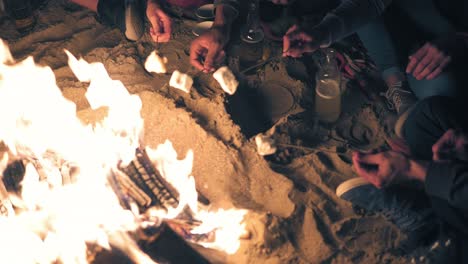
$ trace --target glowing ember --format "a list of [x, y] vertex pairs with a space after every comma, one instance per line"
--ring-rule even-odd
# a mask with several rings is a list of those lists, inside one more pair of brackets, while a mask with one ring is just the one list
[[[144, 123], [140, 115], [141, 103], [139, 96], [130, 94], [120, 81], [112, 80], [102, 64], [78, 60], [68, 52], [70, 67], [81, 82], [90, 82], [86, 95], [92, 109], [104, 108], [108, 115], [98, 123], [86, 126], [76, 117], [76, 104], [65, 99], [56, 84], [54, 74], [50, 68], [37, 66], [31, 57], [19, 63], [14, 62], [5, 44], [0, 39], [0, 125], [0, 139], [7, 146], [9, 153], [4, 153], [0, 168], [2, 172], [11, 161], [20, 160], [26, 164], [26, 172], [21, 184], [21, 194], [6, 193], [5, 185], [0, 184], [0, 208], [3, 214], [0, 218], [0, 247], [9, 249], [0, 254], [0, 263], [87, 263], [87, 244], [94, 244], [109, 249], [111, 245], [122, 250], [136, 263], [154, 263], [151, 259], [139, 249], [128, 234], [148, 225], [135, 207], [123, 209], [109, 179], [118, 175], [119, 166], [132, 162], [139, 144]], [[191, 232], [195, 234], [215, 232], [215, 240], [204, 244], [233, 254], [239, 246], [239, 236], [245, 231], [242, 223], [246, 210], [221, 210], [217, 212], [199, 211], [194, 179], [191, 175], [193, 152], [189, 151], [184, 160], [179, 160], [169, 141], [154, 150], [146, 150], [160, 173], [179, 193], [177, 208], [149, 211], [159, 220], [176, 218], [186, 207], [190, 208], [193, 218], [202, 223]], [[151, 223], [157, 225], [160, 221]]]

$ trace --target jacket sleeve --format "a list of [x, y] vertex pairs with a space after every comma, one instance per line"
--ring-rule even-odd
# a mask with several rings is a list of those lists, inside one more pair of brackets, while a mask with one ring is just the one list
[[215, 0], [214, 3], [215, 7], [220, 6], [218, 5], [223, 5], [232, 9], [234, 15], [235, 13], [236, 17], [239, 12], [239, 0]]
[[318, 25], [313, 28], [314, 31], [318, 31], [321, 35], [326, 37], [321, 44], [327, 46], [338, 40], [339, 40], [353, 33], [362, 26], [369, 22], [372, 19], [382, 14], [387, 6], [393, 1], [391, 0], [342, 0], [338, 7], [327, 14]]
[[445, 163], [440, 163], [432, 162], [429, 166], [427, 172], [425, 184], [425, 188], [428, 195], [436, 197], [445, 200], [454, 207], [459, 209], [468, 210], [468, 164], [466, 163], [449, 162]]

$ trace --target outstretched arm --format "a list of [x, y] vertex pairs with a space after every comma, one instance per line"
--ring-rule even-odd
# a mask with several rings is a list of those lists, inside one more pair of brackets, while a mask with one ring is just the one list
[[385, 9], [393, 0], [342, 0], [341, 4], [336, 8], [327, 14], [324, 18], [314, 29], [314, 31], [318, 32], [325, 37], [321, 44], [324, 45], [328, 45], [353, 33], [362, 26], [369, 22], [372, 19], [382, 14]]
[[97, 12], [97, 8], [98, 2], [100, 0], [71, 0], [71, 2], [73, 2], [79, 5], [89, 9], [95, 12]]
[[338, 7], [328, 13], [318, 25], [313, 26], [303, 25], [304, 26], [293, 25], [288, 31], [283, 38], [283, 56], [300, 57], [305, 53], [313, 52], [320, 47], [326, 47], [336, 41], [353, 33], [362, 26], [369, 22], [373, 18], [381, 14], [392, 0], [342, 0]]

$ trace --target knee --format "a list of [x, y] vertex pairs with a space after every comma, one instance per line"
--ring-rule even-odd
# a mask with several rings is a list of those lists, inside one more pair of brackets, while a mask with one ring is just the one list
[[431, 147], [438, 139], [444, 131], [440, 127], [438, 124], [439, 115], [445, 111], [444, 109], [450, 101], [451, 98], [442, 96], [432, 96], [424, 99], [418, 102], [410, 112], [402, 128], [402, 136], [410, 148], [412, 153], [416, 157], [426, 160], [430, 160], [432, 156]]
[[436, 123], [438, 117], [441, 113], [445, 112], [448, 107], [453, 103], [453, 99], [449, 97], [445, 96], [430, 96], [432, 97], [427, 97], [417, 102], [405, 122], [404, 127], [405, 131], [413, 132], [413, 130], [422, 128], [418, 125], [422, 122]]
[[425, 80], [427, 79], [419, 80], [415, 79], [412, 75], [408, 75], [408, 81], [411, 89], [418, 99], [422, 99], [434, 96], [444, 96], [455, 97], [457, 93], [457, 83], [454, 74], [447, 72], [440, 75], [436, 78], [431, 80]]

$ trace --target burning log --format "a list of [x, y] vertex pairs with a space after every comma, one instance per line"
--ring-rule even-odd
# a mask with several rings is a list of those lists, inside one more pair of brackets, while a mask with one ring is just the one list
[[[166, 210], [171, 207], [177, 207], [179, 203], [178, 198], [178, 193], [172, 187], [160, 174], [153, 166], [145, 150], [137, 149], [136, 154], [136, 158], [126, 167], [120, 169], [129, 177], [118, 177], [117, 179], [124, 190], [130, 194], [133, 193], [138, 192], [138, 196], [131, 196], [137, 203], [140, 199], [139, 207], [146, 208], [153, 206], [162, 208]], [[148, 202], [147, 196], [152, 201]], [[144, 198], [138, 197], [139, 196], [144, 196]]]

